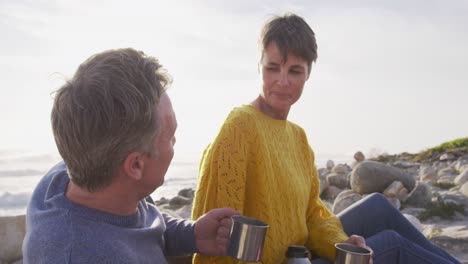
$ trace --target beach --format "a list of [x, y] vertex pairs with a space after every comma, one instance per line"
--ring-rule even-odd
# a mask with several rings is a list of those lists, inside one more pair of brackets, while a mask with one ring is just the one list
[[[60, 156], [55, 153], [47, 153], [30, 151], [8, 150], [0, 150], [0, 216], [11, 216], [25, 214], [28, 201], [35, 187], [43, 175], [54, 165], [61, 160]], [[182, 189], [190, 188], [195, 189], [197, 182], [198, 165], [199, 157], [192, 157], [181, 159], [176, 155], [166, 175], [164, 184], [157, 189], [151, 196], [155, 200], [174, 197]], [[317, 167], [324, 167], [327, 160], [331, 159], [341, 163], [351, 162], [353, 155], [339, 154], [318, 155], [316, 161]]]
[[[352, 156], [345, 155], [323, 156], [317, 155], [316, 165], [318, 169], [321, 198], [333, 213], [338, 213], [370, 193], [376, 192], [384, 194], [394, 206], [402, 212], [412, 224], [434, 243], [446, 250], [464, 263], [468, 263], [468, 256], [465, 252], [465, 246], [468, 239], [468, 215], [463, 208], [468, 208], [468, 151], [459, 149], [451, 151], [440, 151], [435, 155], [425, 157], [415, 154], [404, 153], [393, 155], [384, 155], [368, 160], [359, 152]], [[7, 246], [0, 251], [0, 264], [2, 259], [13, 261], [21, 259], [21, 243], [25, 233], [24, 214], [33, 189], [44, 173], [60, 160], [59, 155], [18, 152], [14, 152], [0, 152], [0, 234], [6, 236], [5, 241], [9, 241]], [[151, 196], [160, 210], [181, 218], [190, 218], [194, 189], [196, 191], [198, 162], [174, 159], [167, 173], [164, 184], [157, 189]]]

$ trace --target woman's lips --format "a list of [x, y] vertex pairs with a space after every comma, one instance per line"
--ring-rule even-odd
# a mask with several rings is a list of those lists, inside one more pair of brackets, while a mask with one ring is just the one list
[[278, 98], [283, 99], [289, 99], [291, 96], [289, 94], [285, 93], [272, 92], [272, 95]]

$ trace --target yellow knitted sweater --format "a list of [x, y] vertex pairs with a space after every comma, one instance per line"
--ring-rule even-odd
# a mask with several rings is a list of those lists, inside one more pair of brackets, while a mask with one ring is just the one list
[[[285, 261], [285, 253], [289, 245], [304, 245], [320, 256], [333, 260], [335, 256], [334, 243], [341, 242], [347, 239], [340, 222], [326, 207], [319, 198], [319, 182], [314, 162], [314, 154], [309, 145], [303, 129], [289, 121], [273, 119], [257, 110], [252, 105], [245, 105], [232, 110], [214, 141], [204, 152], [200, 166], [198, 187], [195, 197], [192, 218], [196, 219], [211, 209], [228, 206], [240, 211], [244, 215], [256, 218], [269, 224], [261, 263], [281, 263]], [[192, 263], [240, 263], [229, 257], [209, 257], [196, 254]]]

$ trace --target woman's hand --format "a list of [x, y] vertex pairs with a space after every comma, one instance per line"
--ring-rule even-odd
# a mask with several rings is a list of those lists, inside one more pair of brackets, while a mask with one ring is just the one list
[[[358, 246], [364, 248], [365, 248], [373, 252], [373, 250], [369, 247], [366, 244], [365, 239], [361, 236], [355, 235], [351, 235], [348, 240], [347, 240], [342, 243], [346, 243]], [[369, 264], [373, 264], [373, 262], [372, 255], [369, 262]]]

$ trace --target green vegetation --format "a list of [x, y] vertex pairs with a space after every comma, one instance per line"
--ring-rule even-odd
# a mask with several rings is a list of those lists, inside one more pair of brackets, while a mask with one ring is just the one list
[[440, 234], [440, 231], [436, 229], [437, 230], [435, 230], [429, 234], [426, 235], [427, 240], [428, 239], [432, 239], [431, 238]]
[[464, 138], [461, 138], [446, 142], [438, 146], [431, 148], [420, 153], [414, 158], [415, 161], [432, 160], [438, 159], [443, 153], [455, 153], [453, 154], [462, 153], [467, 153], [468, 151], [468, 137]]
[[445, 202], [441, 200], [436, 201], [438, 202], [431, 203], [431, 205], [427, 207], [425, 211], [421, 212], [418, 216], [418, 218], [422, 221], [424, 221], [432, 217], [438, 216], [439, 217], [443, 219], [452, 219], [454, 215], [457, 211], [462, 214], [466, 215], [464, 208], [464, 205], [460, 204], [460, 205], [450, 202]]
[[382, 154], [374, 158], [370, 158], [370, 160], [387, 163], [402, 160], [409, 161], [413, 161], [417, 155], [418, 154], [413, 154], [406, 152], [402, 152], [404, 153], [394, 155], [384, 154]]

